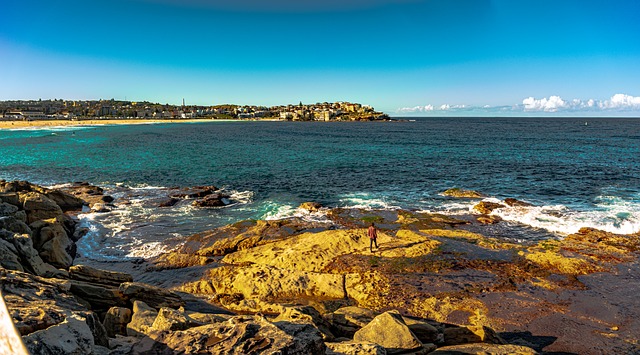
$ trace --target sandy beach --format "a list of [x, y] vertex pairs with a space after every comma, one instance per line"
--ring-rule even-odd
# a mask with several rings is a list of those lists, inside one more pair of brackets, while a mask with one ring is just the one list
[[122, 125], [141, 124], [168, 123], [177, 123], [200, 122], [212, 121], [212, 119], [173, 119], [169, 120], [147, 119], [89, 119], [85, 120], [45, 120], [23, 121], [0, 121], [0, 129], [43, 128], [66, 126], [106, 125], [114, 125], [118, 124]]

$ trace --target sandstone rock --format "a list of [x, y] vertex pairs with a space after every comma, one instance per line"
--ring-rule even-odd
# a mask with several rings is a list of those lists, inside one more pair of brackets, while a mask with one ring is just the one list
[[195, 187], [183, 189], [179, 192], [174, 193], [169, 196], [172, 198], [179, 198], [186, 199], [184, 198], [192, 199], [205, 197], [214, 193], [218, 188], [214, 186], [197, 186]]
[[62, 224], [57, 221], [50, 221], [54, 223], [51, 223], [48, 221], [38, 221], [31, 224], [33, 228], [33, 245], [36, 250], [41, 251], [44, 244], [54, 239], [61, 238], [67, 234]]
[[63, 211], [55, 202], [39, 192], [27, 192], [18, 194], [23, 208], [27, 214], [27, 222], [32, 223], [38, 220], [50, 219], [62, 215]]
[[160, 207], [171, 207], [177, 204], [180, 200], [180, 199], [172, 197], [162, 202], [157, 206]]
[[[24, 223], [24, 221], [18, 219], [13, 216], [5, 216], [0, 218], [0, 229], [4, 229], [13, 232], [21, 234], [31, 234], [32, 230]], [[24, 211], [19, 211], [22, 212]]]
[[297, 208], [305, 210], [309, 212], [317, 212], [321, 207], [322, 209], [322, 205], [316, 202], [304, 202]]
[[152, 330], [167, 331], [185, 330], [192, 327], [204, 325], [192, 319], [187, 315], [183, 312], [174, 309], [162, 307], [159, 311], [157, 316], [152, 325]]
[[63, 322], [35, 332], [23, 337], [23, 341], [31, 354], [55, 355], [70, 354], [76, 355], [85, 354], [93, 354], [94, 338], [90, 328], [87, 324], [86, 319], [74, 314], [67, 317]]
[[324, 341], [331, 341], [335, 338], [330, 329], [332, 325], [326, 321], [316, 309], [310, 306], [298, 306], [294, 307], [285, 307], [284, 311], [273, 321], [282, 321], [280, 320], [295, 322], [305, 322], [313, 324], [322, 333]]
[[252, 265], [244, 267], [235, 267], [225, 266], [216, 268], [209, 271], [209, 282], [212, 288], [218, 293], [232, 294], [239, 293], [248, 299], [254, 298], [264, 300], [301, 297], [302, 296], [339, 299], [346, 297], [343, 286], [343, 275], [329, 274], [281, 269], [273, 267], [260, 265]]
[[18, 253], [22, 265], [25, 270], [39, 276], [52, 277], [64, 277], [65, 273], [49, 264], [44, 262], [37, 252], [33, 247], [32, 240], [28, 234], [11, 234], [10, 236], [0, 233], [0, 234], [4, 235], [2, 238], [12, 243]]
[[157, 309], [164, 307], [177, 308], [184, 305], [183, 301], [177, 294], [160, 288], [140, 283], [132, 282], [125, 282], [120, 285], [119, 290], [127, 299], [143, 301], [143, 302], [152, 307]]
[[354, 334], [354, 341], [364, 341], [378, 344], [384, 347], [390, 354], [399, 353], [421, 348], [422, 344], [409, 329], [400, 315], [396, 312], [385, 312], [375, 318], [368, 324]]
[[446, 190], [442, 194], [445, 196], [447, 196], [459, 198], [483, 198], [484, 196], [480, 193], [476, 191], [470, 190], [466, 190], [458, 188], [454, 188]]
[[496, 332], [489, 328], [484, 326], [477, 326], [469, 325], [471, 326], [448, 327], [444, 329], [444, 339], [445, 345], [455, 345], [471, 343], [478, 343], [480, 342], [496, 344], [503, 344], [504, 342], [497, 334]]
[[346, 342], [333, 343], [329, 342], [325, 343], [328, 348], [326, 354], [329, 355], [387, 355], [387, 351], [385, 348], [378, 344], [367, 342], [360, 342], [348, 341]]
[[486, 201], [482, 201], [474, 206], [473, 209], [482, 214], [491, 214], [493, 210], [506, 207], [505, 205], [498, 203], [490, 202]]
[[84, 265], [76, 265], [69, 268], [69, 274], [72, 279], [111, 286], [118, 286], [125, 282], [133, 282], [133, 277], [129, 274], [118, 272], [97, 269]]
[[115, 306], [126, 307], [127, 302], [121, 291], [116, 288], [74, 280], [70, 280], [70, 291], [75, 295], [87, 301], [91, 306], [92, 310], [100, 313], [108, 311], [111, 307]]
[[440, 347], [435, 351], [430, 353], [430, 355], [484, 355], [488, 354], [495, 355], [535, 355], [539, 354], [533, 349], [524, 346], [514, 345], [502, 345], [477, 343], [478, 344], [469, 344], [450, 346]]
[[103, 323], [107, 334], [109, 337], [114, 338], [118, 334], [122, 335], [126, 335], [127, 324], [131, 322], [132, 315], [132, 311], [130, 309], [121, 307], [111, 307], [107, 312]]
[[[39, 254], [44, 261], [58, 268], [67, 269], [71, 266], [75, 257], [77, 248], [75, 243], [66, 235], [63, 229], [62, 231], [52, 232], [52, 236], [50, 240], [47, 241], [39, 248], [40, 252]], [[40, 234], [46, 233], [49, 227], [44, 227]]]
[[0, 266], [12, 270], [24, 271], [24, 269], [20, 262], [18, 255], [18, 251], [13, 244], [3, 239], [0, 239]]
[[151, 332], [151, 328], [158, 314], [157, 310], [149, 306], [145, 303], [141, 301], [133, 301], [133, 313], [130, 321], [126, 327], [126, 331], [127, 335], [131, 336], [142, 337]]
[[430, 324], [424, 321], [417, 319], [409, 317], [403, 317], [404, 322], [411, 331], [422, 343], [426, 344], [431, 343], [435, 343], [439, 341], [439, 332], [437, 328]]
[[482, 224], [489, 225], [498, 223], [502, 221], [502, 218], [498, 216], [490, 215], [481, 215], [476, 218], [478, 222]]
[[93, 312], [84, 313], [86, 320], [86, 322], [90, 329], [94, 338], [94, 344], [100, 346], [105, 347], [109, 347], [109, 340], [107, 332], [104, 326], [101, 322], [97, 314]]
[[45, 195], [50, 199], [56, 203], [63, 211], [70, 211], [79, 210], [83, 208], [84, 202], [82, 199], [60, 190], [49, 190]]
[[197, 322], [204, 325], [207, 324], [217, 323], [224, 322], [230, 319], [232, 317], [227, 314], [219, 314], [205, 313], [185, 311], [182, 307], [181, 310], [185, 312], [190, 318]]
[[333, 333], [337, 336], [352, 338], [356, 331], [357, 331], [371, 322], [378, 314], [371, 310], [364, 308], [352, 306], [347, 307], [343, 307], [335, 311], [335, 312], [324, 315], [324, 318], [330, 323]]
[[199, 353], [218, 354], [267, 354], [316, 355], [325, 354], [326, 348], [317, 329], [309, 324], [296, 324], [282, 321], [271, 323], [261, 317], [240, 316], [231, 318], [228, 322], [199, 326], [182, 331], [155, 333], [134, 346], [132, 353], [172, 354], [179, 353], [195, 354]]
[[97, 203], [92, 204], [91, 208], [91, 212], [98, 213], [102, 213], [111, 212], [112, 209], [111, 208], [108, 204], [99, 202]]
[[508, 198], [504, 200], [505, 204], [511, 207], [529, 207], [534, 206], [531, 204], [526, 202], [520, 201], [516, 199], [512, 198]]

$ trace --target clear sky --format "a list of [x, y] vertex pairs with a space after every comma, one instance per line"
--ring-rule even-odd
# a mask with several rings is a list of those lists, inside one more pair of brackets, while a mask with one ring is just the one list
[[78, 99], [122, 99], [179, 104], [184, 97], [187, 103], [205, 105], [228, 103], [270, 105], [302, 102], [353, 101], [368, 104], [393, 115], [526, 113], [637, 115], [640, 110], [640, 0], [274, 0], [61, 0], [57, 1], [3, 0], [0, 5], [0, 100], [51, 98]]

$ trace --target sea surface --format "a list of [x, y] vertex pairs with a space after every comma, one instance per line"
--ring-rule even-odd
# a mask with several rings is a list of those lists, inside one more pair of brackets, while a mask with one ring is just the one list
[[[508, 221], [496, 233], [519, 240], [544, 237], [561, 237], [586, 226], [626, 234], [640, 232], [640, 119], [622, 118], [419, 118], [401, 122], [286, 122], [218, 121], [195, 123], [68, 127], [36, 129], [0, 130], [0, 179], [13, 180], [19, 179], [51, 186], [83, 180], [103, 187], [122, 202], [110, 213], [81, 215], [82, 221], [92, 232], [79, 242], [79, 251], [85, 256], [103, 260], [152, 256], [180, 243], [186, 236], [244, 219], [272, 219], [296, 216], [322, 220], [323, 214], [309, 214], [297, 208], [301, 202], [315, 201], [329, 207], [426, 211], [455, 215], [469, 213], [475, 201], [449, 198], [441, 195], [444, 190], [455, 187], [480, 191], [491, 201], [511, 197], [531, 203], [534, 207], [501, 209], [493, 212]], [[157, 208], [157, 200], [168, 195], [168, 188], [215, 184], [231, 195], [232, 205], [223, 208], [197, 209], [188, 204], [179, 204], [171, 208]]]

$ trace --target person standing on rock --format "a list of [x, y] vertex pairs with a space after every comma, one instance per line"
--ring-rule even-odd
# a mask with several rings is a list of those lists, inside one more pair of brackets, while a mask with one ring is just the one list
[[375, 226], [373, 221], [368, 229], [368, 234], [370, 241], [370, 251], [372, 252], [373, 245], [375, 245], [376, 249], [378, 249], [377, 240], [377, 231]]

